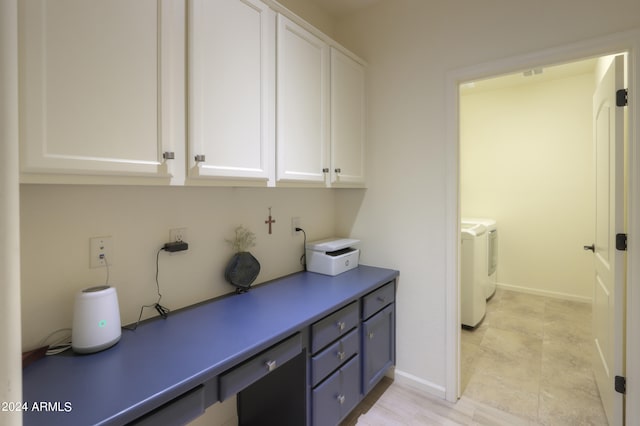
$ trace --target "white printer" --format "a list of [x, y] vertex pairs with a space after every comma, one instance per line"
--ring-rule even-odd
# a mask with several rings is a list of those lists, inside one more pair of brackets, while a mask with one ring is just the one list
[[307, 270], [313, 272], [334, 276], [357, 267], [359, 259], [359, 250], [351, 247], [361, 241], [355, 239], [337, 238], [336, 237], [327, 239], [310, 242], [306, 244], [306, 256]]

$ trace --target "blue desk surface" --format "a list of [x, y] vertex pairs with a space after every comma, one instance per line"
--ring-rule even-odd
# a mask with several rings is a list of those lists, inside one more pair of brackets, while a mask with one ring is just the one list
[[[141, 324], [135, 331], [123, 330], [121, 341], [110, 349], [91, 355], [66, 355], [50, 356], [31, 365], [23, 370], [23, 400], [28, 408], [23, 417], [25, 425], [101, 425], [124, 424], [156, 408], [309, 325], [337, 309], [361, 297], [370, 291], [398, 276], [398, 271], [366, 266], [359, 267], [334, 277], [306, 272], [297, 273], [251, 289], [249, 292], [216, 300], [170, 314], [166, 320], [158, 319]], [[31, 411], [33, 403], [53, 403], [43, 411]]]

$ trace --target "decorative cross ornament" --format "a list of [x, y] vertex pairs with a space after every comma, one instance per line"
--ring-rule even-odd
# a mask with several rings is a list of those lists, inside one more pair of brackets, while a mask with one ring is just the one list
[[269, 215], [268, 220], [264, 221], [266, 222], [264, 223], [269, 225], [269, 234], [272, 234], [272, 224], [276, 222], [276, 220], [274, 219], [272, 219], [271, 211], [271, 207], [269, 207]]

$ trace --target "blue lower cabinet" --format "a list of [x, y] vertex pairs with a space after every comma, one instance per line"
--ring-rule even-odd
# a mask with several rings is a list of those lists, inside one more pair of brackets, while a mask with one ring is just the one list
[[360, 357], [356, 355], [312, 391], [312, 418], [314, 426], [337, 426], [361, 400], [359, 385], [360, 381]]
[[395, 304], [391, 304], [367, 320], [362, 323], [362, 350], [361, 354], [363, 358], [363, 394], [367, 394], [382, 378], [387, 371], [395, 362]]

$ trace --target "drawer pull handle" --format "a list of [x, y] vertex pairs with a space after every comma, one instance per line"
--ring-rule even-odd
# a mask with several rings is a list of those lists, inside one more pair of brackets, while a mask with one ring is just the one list
[[337, 352], [337, 355], [338, 359], [343, 360], [345, 359], [346, 353], [344, 351], [341, 351]]
[[340, 321], [336, 324], [337, 326], [340, 331], [344, 330], [345, 326], [346, 326], [345, 322], [341, 321]]
[[277, 366], [277, 364], [276, 360], [270, 360], [265, 363], [266, 366], [268, 371], [270, 372], [275, 370]]
[[374, 334], [375, 333], [371, 332], [369, 334], [368, 332], [368, 337], [370, 340], [374, 338]]
[[345, 401], [345, 396], [341, 394], [337, 396], [337, 399], [340, 404], [343, 405]]

